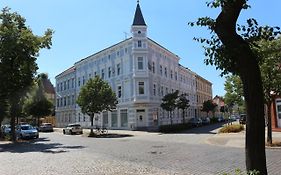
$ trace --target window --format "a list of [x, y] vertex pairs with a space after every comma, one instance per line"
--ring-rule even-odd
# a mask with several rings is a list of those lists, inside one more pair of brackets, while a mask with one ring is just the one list
[[121, 63], [117, 64], [117, 75], [120, 75], [121, 69], [120, 64]]
[[86, 117], [83, 113], [83, 121], [85, 122], [86, 121]]
[[166, 90], [165, 94], [168, 94], [168, 87], [166, 87]]
[[61, 83], [60, 86], [60, 91], [64, 90], [63, 89], [63, 83]]
[[88, 78], [90, 79], [92, 76], [92, 74], [90, 73]]
[[57, 92], [59, 92], [59, 84], [57, 84]]
[[80, 117], [80, 113], [78, 113], [78, 122], [80, 122], [81, 121]]
[[95, 78], [97, 76], [97, 72], [95, 70], [94, 74]]
[[164, 88], [165, 87], [161, 86], [161, 96], [164, 96]]
[[64, 106], [66, 106], [66, 97], [64, 97]]
[[163, 73], [162, 66], [163, 65], [160, 65], [160, 73], [161, 77]]
[[152, 62], [152, 72], [155, 73], [155, 62]]
[[63, 98], [60, 98], [60, 105], [62, 108], [63, 104]]
[[64, 81], [64, 90], [66, 90], [66, 81]]
[[117, 120], [118, 122], [117, 115], [117, 111], [115, 110], [116, 111], [112, 111], [111, 116], [111, 126], [113, 127], [117, 127]]
[[108, 67], [108, 78], [112, 77], [111, 76], [111, 67]]
[[58, 108], [60, 104], [59, 103], [59, 99], [57, 99], [57, 106]]
[[167, 76], [167, 68], [165, 66], [164, 72], [166, 78]]
[[153, 95], [156, 96], [156, 84], [153, 84]]
[[108, 127], [108, 111], [104, 112], [103, 113], [103, 125], [104, 127]]
[[142, 41], [140, 40], [138, 40], [138, 47], [142, 47]]
[[138, 59], [138, 68], [139, 70], [143, 70], [143, 57], [138, 57], [137, 61]]
[[177, 72], [175, 72], [175, 80], [177, 80]]
[[74, 88], [74, 78], [72, 78], [72, 88]]
[[80, 77], [78, 77], [78, 86], [79, 88], [81, 84]]
[[140, 82], [138, 83], [139, 87], [139, 94], [142, 95], [144, 94], [144, 82]]
[[118, 93], [118, 98], [121, 98], [122, 94], [122, 90], [121, 86], [118, 86], [118, 91], [117, 95]]
[[75, 97], [76, 96], [72, 95], [72, 105], [76, 104], [75, 103]]
[[102, 69], [101, 72], [101, 77], [103, 80], [105, 76], [104, 72], [104, 69]]
[[121, 122], [121, 127], [127, 127], [128, 125], [128, 114], [127, 109], [122, 109], [124, 110], [120, 110]]
[[70, 89], [70, 78], [67, 82], [67, 89]]
[[85, 83], [85, 78], [84, 75], [82, 79], [83, 79], [82, 82], [84, 86]]
[[173, 71], [171, 69], [170, 74], [172, 80], [173, 78]]
[[67, 105], [71, 105], [70, 99], [71, 100], [70, 96], [68, 96], [67, 99]]

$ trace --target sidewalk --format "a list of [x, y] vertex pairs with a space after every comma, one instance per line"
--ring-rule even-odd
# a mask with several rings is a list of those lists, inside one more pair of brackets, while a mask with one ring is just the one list
[[[215, 134], [215, 135], [211, 137], [206, 140], [206, 143], [213, 145], [224, 146], [228, 147], [245, 148], [245, 131], [243, 131], [239, 133], [227, 133]], [[281, 133], [279, 132], [272, 132], [273, 141], [280, 141], [281, 143]], [[281, 147], [267, 147], [270, 148], [281, 148]], [[265, 133], [266, 138], [267, 137], [267, 133]]]

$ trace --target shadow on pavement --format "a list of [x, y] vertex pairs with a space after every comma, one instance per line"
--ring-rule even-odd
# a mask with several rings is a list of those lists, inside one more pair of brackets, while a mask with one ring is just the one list
[[93, 138], [122, 138], [129, 137], [133, 137], [133, 135], [127, 134], [116, 134], [113, 133], [109, 134], [104, 134], [92, 136], [88, 136], [88, 137]]
[[43, 138], [38, 138], [40, 139], [32, 140], [22, 140], [18, 142], [14, 143], [12, 143], [0, 144], [0, 154], [1, 152], [20, 153], [35, 152], [52, 153], [60, 153], [69, 152], [70, 150], [86, 148], [83, 146], [69, 146], [58, 143], [48, 143], [49, 139]]
[[222, 122], [220, 123], [216, 123], [208, 125], [204, 125], [200, 127], [193, 128], [191, 129], [185, 130], [179, 133], [179, 134], [183, 133], [181, 134], [217, 134], [218, 131], [217, 130], [223, 126], [226, 122]]

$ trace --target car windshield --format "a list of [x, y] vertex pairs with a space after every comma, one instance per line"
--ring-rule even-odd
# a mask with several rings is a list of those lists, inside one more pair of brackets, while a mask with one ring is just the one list
[[33, 127], [29, 125], [24, 125], [26, 126], [21, 126], [21, 130], [29, 130], [33, 129]]
[[73, 124], [71, 125], [67, 126], [69, 127], [81, 127], [81, 125], [77, 124]]
[[52, 126], [52, 124], [43, 124], [43, 126]]

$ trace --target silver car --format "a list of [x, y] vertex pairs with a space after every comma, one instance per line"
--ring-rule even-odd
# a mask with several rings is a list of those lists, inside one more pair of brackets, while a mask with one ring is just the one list
[[63, 134], [72, 134], [70, 135], [75, 134], [83, 134], [83, 130], [80, 124], [69, 124], [66, 126], [67, 127], [63, 129]]
[[50, 123], [42, 123], [39, 127], [39, 131], [42, 132], [53, 132], [54, 130], [53, 129], [53, 125]]
[[16, 131], [18, 138], [24, 139], [33, 138], [39, 138], [39, 133], [37, 129], [32, 126], [28, 124], [24, 124], [26, 125], [20, 125], [18, 126]]

